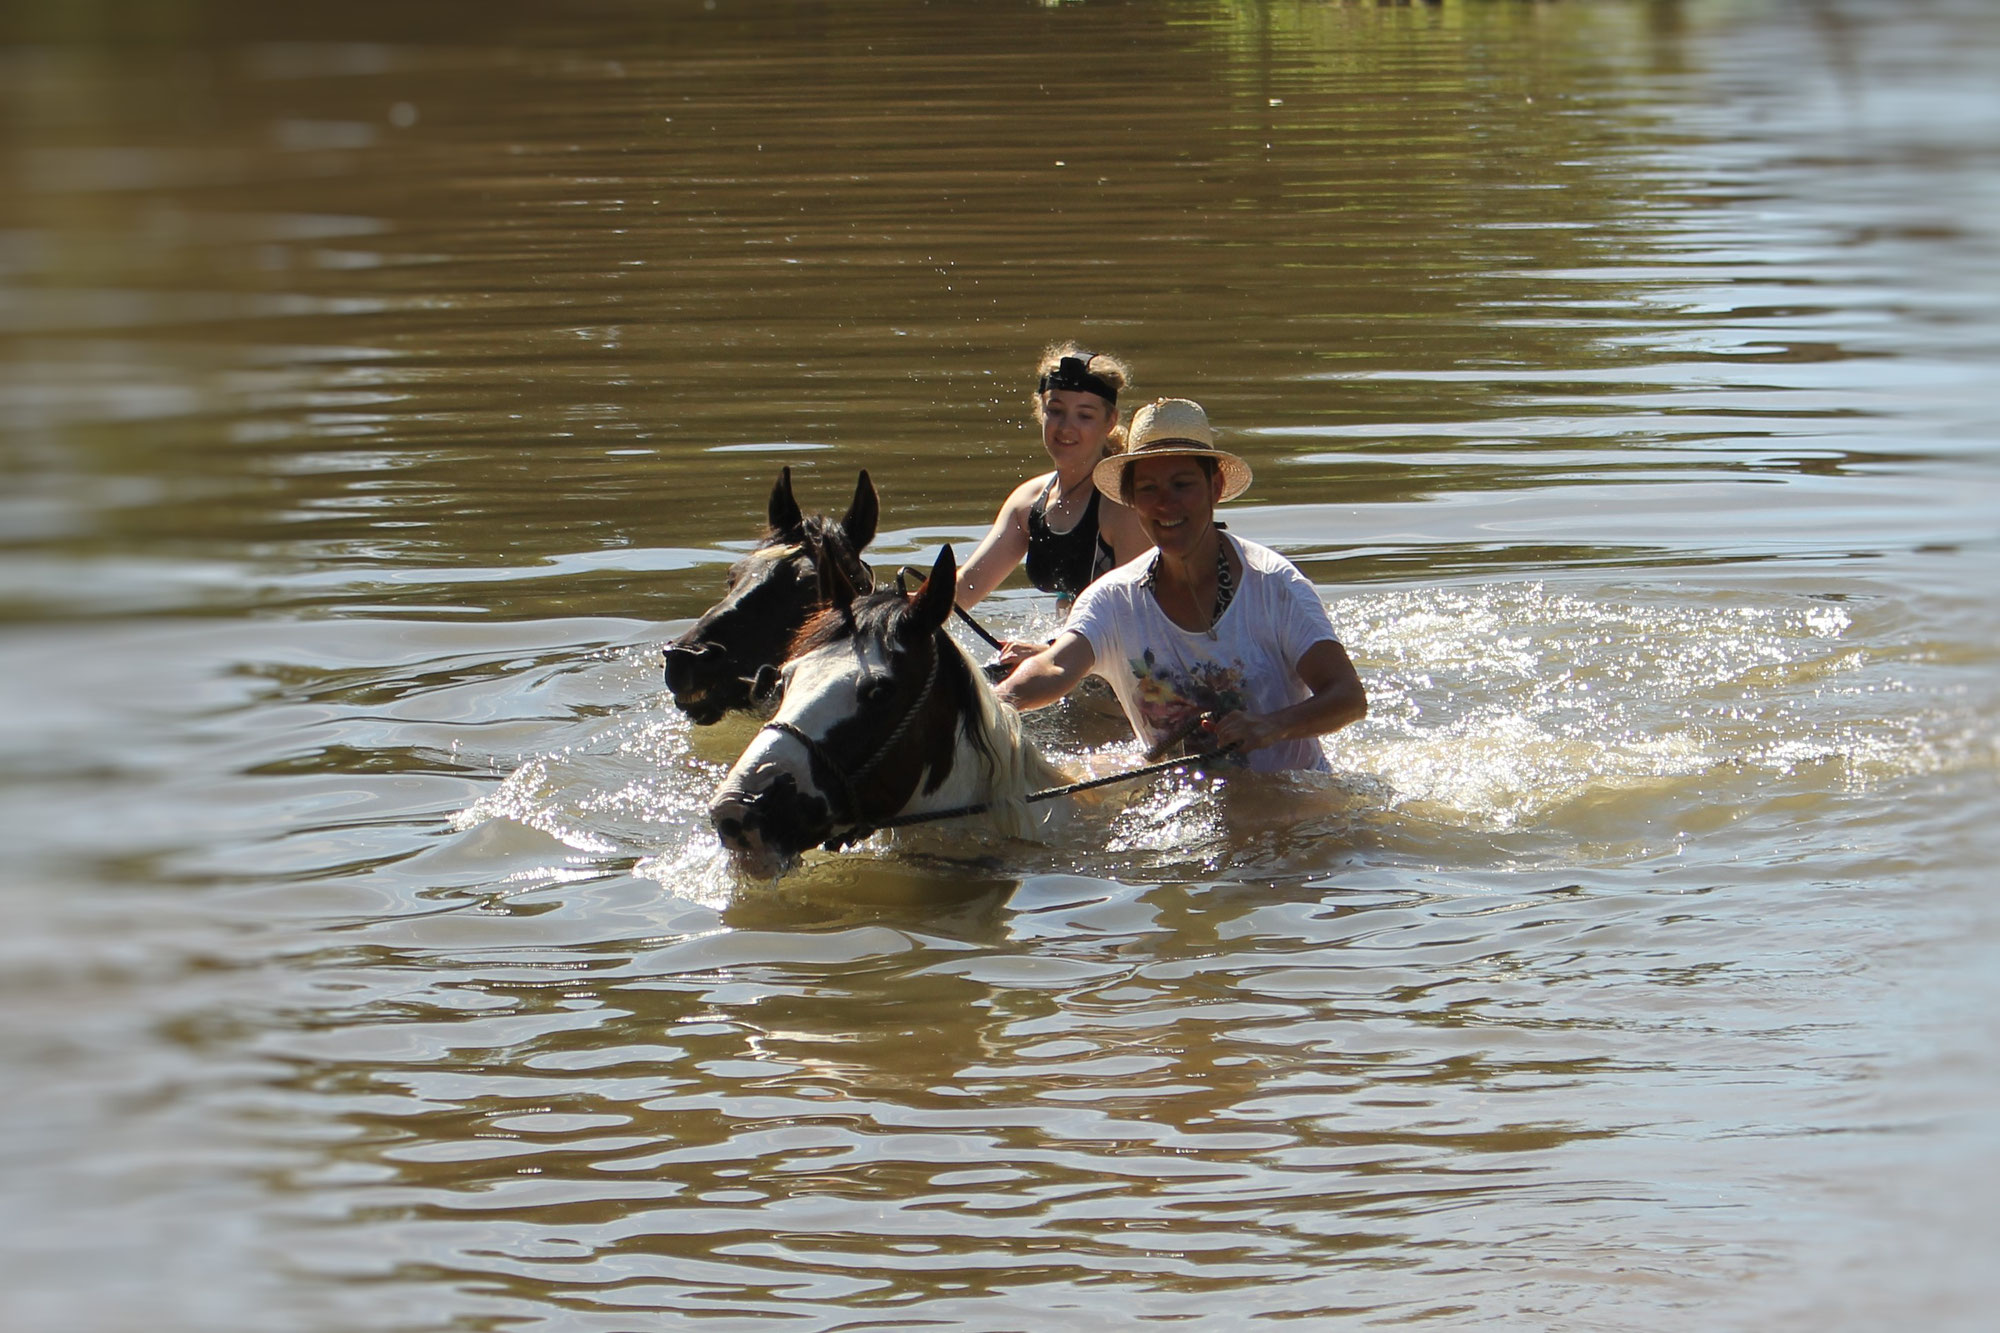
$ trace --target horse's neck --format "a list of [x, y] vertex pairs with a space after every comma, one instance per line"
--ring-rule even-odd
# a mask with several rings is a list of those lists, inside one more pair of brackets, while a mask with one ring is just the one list
[[[977, 668], [966, 662], [965, 673], [972, 686], [969, 705], [974, 711], [974, 724], [986, 742], [984, 751], [969, 740], [954, 718], [954, 744], [949, 775], [935, 792], [925, 793], [920, 789], [908, 807], [910, 814], [991, 802], [1019, 801], [1031, 791], [1062, 785], [1070, 778], [1046, 759], [1021, 729], [1018, 715], [1003, 709]], [[964, 656], [948, 636], [942, 636], [941, 648]]]
[[951, 771], [935, 792], [918, 792], [908, 808], [913, 813], [978, 804], [1021, 800], [1031, 791], [1061, 784], [1068, 779], [1042, 756], [1034, 744], [1017, 733], [1011, 737], [996, 734], [990, 738], [990, 751], [982, 752], [961, 735], [957, 737], [952, 756]]

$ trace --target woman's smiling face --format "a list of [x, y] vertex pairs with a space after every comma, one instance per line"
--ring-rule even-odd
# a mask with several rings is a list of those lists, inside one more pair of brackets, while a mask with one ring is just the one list
[[1164, 551], [1179, 553], [1186, 551], [1208, 531], [1224, 484], [1219, 472], [1212, 475], [1194, 457], [1170, 456], [1138, 460], [1130, 468], [1127, 501], [1139, 518], [1147, 535]]
[[1041, 417], [1045, 448], [1058, 464], [1079, 454], [1093, 462], [1105, 452], [1108, 440], [1118, 421], [1117, 409], [1093, 392], [1072, 390], [1050, 390], [1043, 396]]

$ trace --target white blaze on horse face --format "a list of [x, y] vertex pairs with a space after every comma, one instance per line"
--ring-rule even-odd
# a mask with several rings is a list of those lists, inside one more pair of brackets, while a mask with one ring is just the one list
[[[888, 658], [879, 646], [847, 639], [815, 650], [791, 664], [782, 700], [771, 721], [782, 722], [821, 742], [834, 726], [860, 712], [859, 686], [865, 680], [888, 671]], [[780, 774], [791, 774], [800, 793], [815, 793], [828, 800], [814, 777], [810, 756], [794, 736], [769, 726], [759, 732], [724, 779], [723, 790], [738, 791], [751, 796], [768, 789]]]

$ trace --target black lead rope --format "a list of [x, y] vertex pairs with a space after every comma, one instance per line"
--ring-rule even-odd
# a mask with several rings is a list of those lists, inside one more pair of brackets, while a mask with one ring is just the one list
[[954, 604], [953, 612], [976, 634], [997, 652], [1004, 651], [1002, 642], [990, 633], [967, 613], [964, 609]]
[[[996, 652], [1004, 651], [1003, 643], [983, 627], [961, 607], [954, 603], [952, 612], [981, 639]], [[913, 572], [921, 574], [925, 572], [906, 566], [898, 569], [896, 579], [898, 591], [907, 594], [905, 583], [905, 576]]]
[[[1121, 782], [1138, 779], [1177, 768], [1208, 763], [1223, 757], [1229, 750], [1218, 749], [1197, 754], [1168, 759], [1123, 772], [1029, 793], [1023, 800], [1025, 804], [1033, 804]], [[875, 832], [986, 813], [995, 808], [995, 802], [984, 802], [955, 808], [892, 817], [866, 830], [855, 830], [843, 837], [847, 843], [857, 842]]]

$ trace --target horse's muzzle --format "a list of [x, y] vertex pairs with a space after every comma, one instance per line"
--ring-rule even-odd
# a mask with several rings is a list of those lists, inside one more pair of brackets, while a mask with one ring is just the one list
[[794, 774], [764, 765], [744, 777], [743, 785], [727, 785], [717, 792], [710, 803], [709, 816], [720, 841], [741, 871], [759, 877], [775, 878], [791, 868], [804, 850], [824, 842], [832, 833], [832, 812], [827, 802], [816, 794], [801, 790]]
[[[663, 648], [664, 680], [677, 705], [696, 725], [708, 725], [717, 721], [733, 707], [748, 707], [749, 696], [732, 667], [728, 652], [720, 644], [706, 643], [690, 647], [676, 642]], [[743, 698], [732, 703], [727, 686], [736, 685]]]

